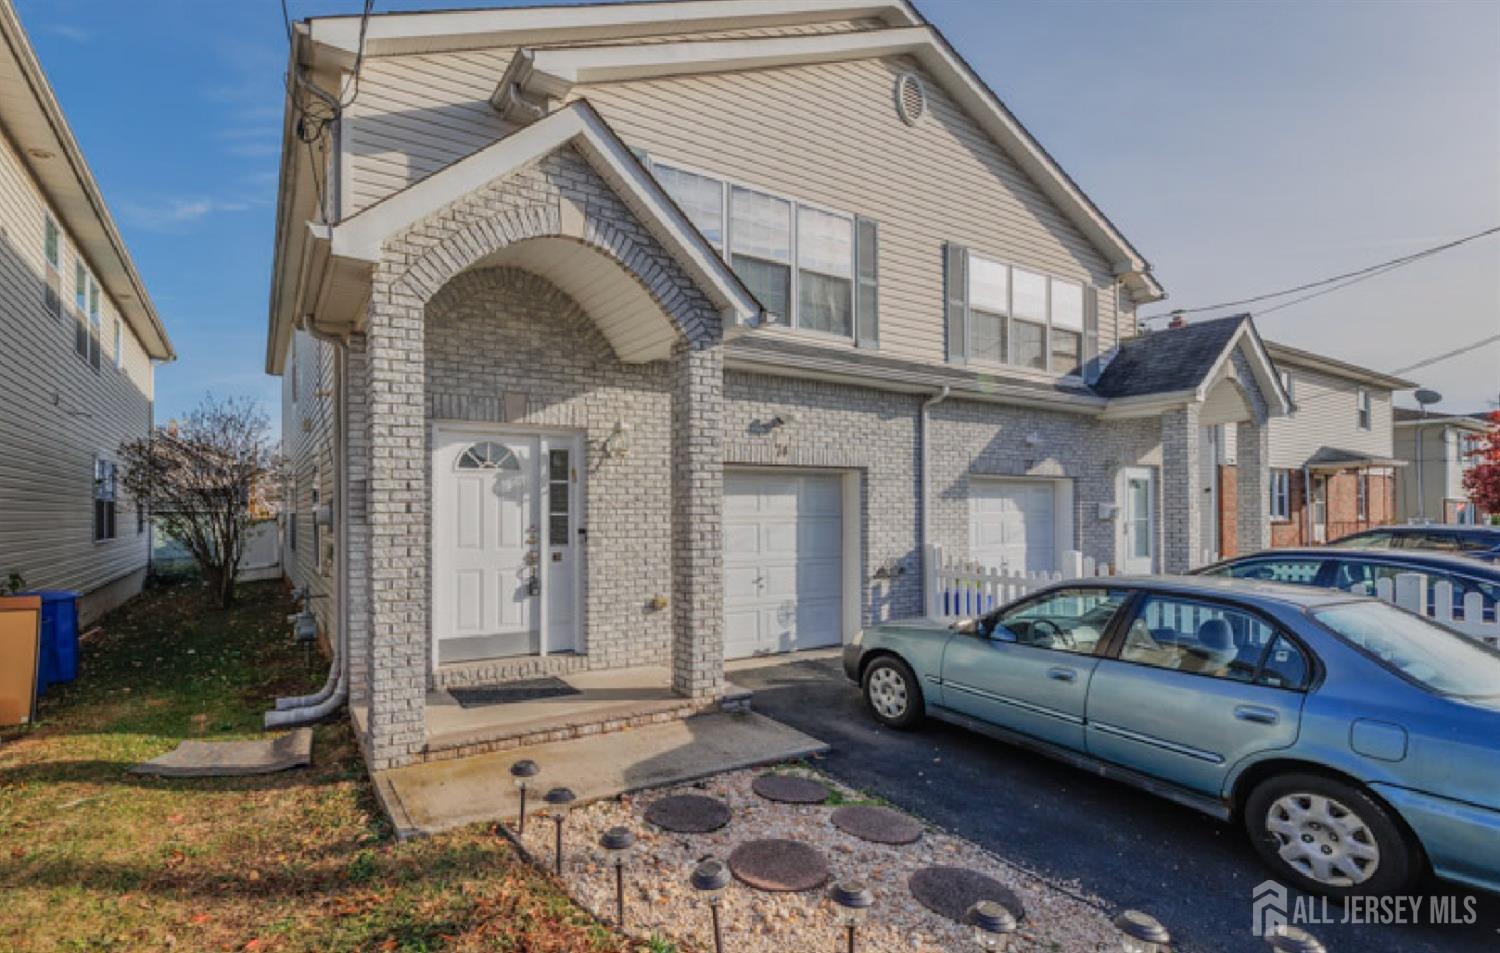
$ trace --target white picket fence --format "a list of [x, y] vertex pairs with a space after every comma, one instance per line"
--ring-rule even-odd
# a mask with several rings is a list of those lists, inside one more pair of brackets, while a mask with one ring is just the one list
[[[1109, 576], [1113, 574], [1108, 564], [1097, 564], [1077, 551], [1066, 551], [1063, 561], [1067, 571], [1028, 573], [989, 567], [945, 553], [941, 545], [928, 545], [924, 562], [926, 613], [929, 618], [947, 620], [977, 616], [1043, 587], [1064, 580]], [[1480, 593], [1468, 592], [1461, 603], [1461, 611], [1456, 611], [1452, 584], [1441, 581], [1429, 587], [1427, 576], [1419, 573], [1401, 573], [1393, 579], [1379, 579], [1374, 595], [1487, 643], [1500, 646], [1500, 606], [1485, 606]]]

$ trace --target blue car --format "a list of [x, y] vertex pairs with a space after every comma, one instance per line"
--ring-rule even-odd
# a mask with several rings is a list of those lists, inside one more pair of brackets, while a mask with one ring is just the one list
[[1320, 589], [1230, 578], [1174, 577], [1109, 578], [1056, 584], [978, 618], [948, 625], [926, 620], [873, 625], [845, 648], [843, 664], [877, 722], [907, 730], [927, 716], [964, 726], [1130, 783], [1245, 827], [1257, 852], [1283, 882], [1330, 896], [1401, 894], [1426, 872], [1487, 890], [1500, 890], [1500, 652], [1379, 600]]
[[1479, 558], [1500, 560], [1500, 526], [1431, 524], [1427, 525], [1394, 525], [1378, 527], [1348, 535], [1330, 543], [1329, 546], [1368, 549], [1425, 550], [1462, 553]]

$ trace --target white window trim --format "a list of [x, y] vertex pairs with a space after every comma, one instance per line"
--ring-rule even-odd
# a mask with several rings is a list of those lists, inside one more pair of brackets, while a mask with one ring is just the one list
[[[91, 536], [95, 545], [107, 544], [119, 539], [118, 522], [119, 499], [118, 484], [118, 464], [104, 453], [95, 453], [93, 457], [93, 477], [90, 501], [90, 518]], [[107, 536], [100, 536], [97, 530], [97, 504], [105, 499], [115, 504], [114, 520], [114, 534]], [[107, 497], [101, 495], [100, 486], [100, 477], [101, 467], [109, 468], [111, 472], [112, 494]]]
[[1359, 429], [1368, 431], [1373, 429], [1373, 402], [1370, 391], [1366, 388], [1360, 386], [1356, 391], [1356, 424]]
[[[727, 177], [721, 174], [671, 160], [663, 160], [643, 152], [637, 154], [651, 171], [659, 166], [713, 180], [720, 184], [723, 248], [715, 248], [732, 270], [732, 258], [735, 252], [731, 194], [735, 187], [754, 192], [790, 204], [789, 262], [790, 276], [788, 297], [789, 315], [778, 315], [784, 324], [764, 324], [760, 327], [788, 329], [827, 340], [854, 344], [857, 329], [855, 325], [858, 285], [858, 214], [799, 199], [759, 185]], [[850, 227], [850, 333], [846, 335], [800, 327], [800, 269], [798, 251], [798, 215], [802, 207], [847, 220]]]
[[[976, 309], [990, 315], [997, 313], [986, 308], [975, 309], [971, 300], [969, 289], [965, 288], [964, 352], [967, 364], [985, 370], [999, 370], [1008, 373], [1028, 375], [1040, 380], [1074, 382], [1083, 380], [1084, 351], [1086, 334], [1084, 329], [1060, 328], [1079, 337], [1079, 370], [1075, 372], [1058, 372], [1051, 370], [1053, 320], [1052, 315], [1052, 281], [1075, 284], [1086, 290], [1089, 281], [1065, 277], [966, 248], [970, 264], [965, 270], [965, 281], [971, 280], [973, 259], [978, 258], [988, 263], [1007, 268], [1006, 311], [1002, 316], [1005, 326], [1005, 359], [998, 362], [988, 359], [975, 357], [972, 336], [972, 314]], [[1013, 347], [1015, 343], [1014, 324], [1017, 320], [1030, 324], [1038, 323], [1028, 318], [1016, 318], [1014, 314], [1015, 280], [1014, 272], [1018, 269], [1044, 278], [1047, 317], [1044, 323], [1043, 350], [1044, 368], [1039, 369], [1014, 363]], [[1085, 313], [1083, 323], [1086, 328], [1088, 318]], [[1083, 307], [1087, 308], [1086, 292]]]
[[114, 366], [117, 371], [123, 369], [123, 322], [117, 314], [114, 319]]
[[1356, 474], [1356, 520], [1369, 521], [1369, 478], [1368, 473], [1361, 471]]
[[[1282, 468], [1270, 468], [1268, 476], [1269, 489], [1268, 510], [1268, 517], [1271, 522], [1287, 523], [1291, 521], [1290, 476], [1290, 470]], [[1280, 506], [1275, 505], [1279, 502]]]

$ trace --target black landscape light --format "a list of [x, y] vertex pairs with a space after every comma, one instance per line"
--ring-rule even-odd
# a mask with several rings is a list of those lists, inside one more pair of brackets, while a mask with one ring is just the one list
[[549, 812], [556, 826], [555, 855], [555, 873], [560, 877], [562, 873], [563, 843], [563, 825], [572, 804], [576, 799], [574, 792], [564, 786], [550, 789], [544, 796], [544, 801], [552, 808]]
[[691, 877], [691, 884], [695, 890], [706, 897], [711, 909], [715, 953], [723, 953], [723, 944], [720, 917], [720, 909], [723, 895], [730, 882], [730, 875], [727, 867], [722, 861], [710, 859], [699, 863], [694, 870]]
[[855, 953], [857, 929], [867, 917], [874, 902], [873, 894], [863, 882], [855, 881], [846, 881], [835, 884], [829, 891], [829, 898], [840, 908], [841, 924], [847, 929], [847, 953]]
[[511, 765], [510, 770], [515, 785], [519, 792], [520, 806], [518, 821], [518, 834], [524, 835], [526, 816], [526, 800], [529, 780], [539, 775], [540, 769], [535, 761], [527, 759], [518, 761]]
[[1125, 953], [1165, 953], [1169, 948], [1171, 940], [1169, 932], [1159, 921], [1147, 914], [1134, 910], [1126, 910], [1116, 917], [1113, 922], [1120, 935], [1121, 950]]
[[626, 827], [616, 826], [605, 831], [600, 840], [600, 845], [607, 853], [615, 872], [617, 911], [617, 927], [623, 930], [625, 921], [624, 911], [625, 907], [623, 873], [627, 856], [636, 842], [635, 834]]
[[1276, 953], [1326, 953], [1326, 949], [1322, 943], [1311, 934], [1300, 928], [1284, 924], [1280, 924], [1271, 928], [1265, 935], [1265, 940], [1270, 949]]
[[988, 953], [1004, 953], [1008, 950], [1011, 939], [1017, 928], [1017, 922], [1013, 914], [1002, 904], [992, 901], [980, 901], [969, 908], [964, 921], [972, 927], [975, 942], [979, 949]]

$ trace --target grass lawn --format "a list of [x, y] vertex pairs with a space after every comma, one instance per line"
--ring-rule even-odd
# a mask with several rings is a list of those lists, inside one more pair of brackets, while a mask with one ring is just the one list
[[671, 950], [664, 942], [641, 947], [607, 930], [574, 905], [550, 878], [526, 866], [507, 843], [480, 827], [398, 844], [376, 806], [346, 719], [317, 729], [314, 767], [281, 775], [238, 779], [166, 780], [127, 775], [129, 765], [167, 751], [183, 738], [257, 737], [263, 712], [276, 695], [312, 691], [324, 674], [306, 672], [302, 651], [291, 646], [284, 617], [292, 610], [279, 582], [245, 586], [239, 606], [226, 612], [208, 606], [195, 586], [185, 584], [146, 593], [104, 621], [102, 634], [85, 645], [80, 680], [48, 693], [37, 726], [0, 735], [0, 950], [311, 950], [608, 951]]

